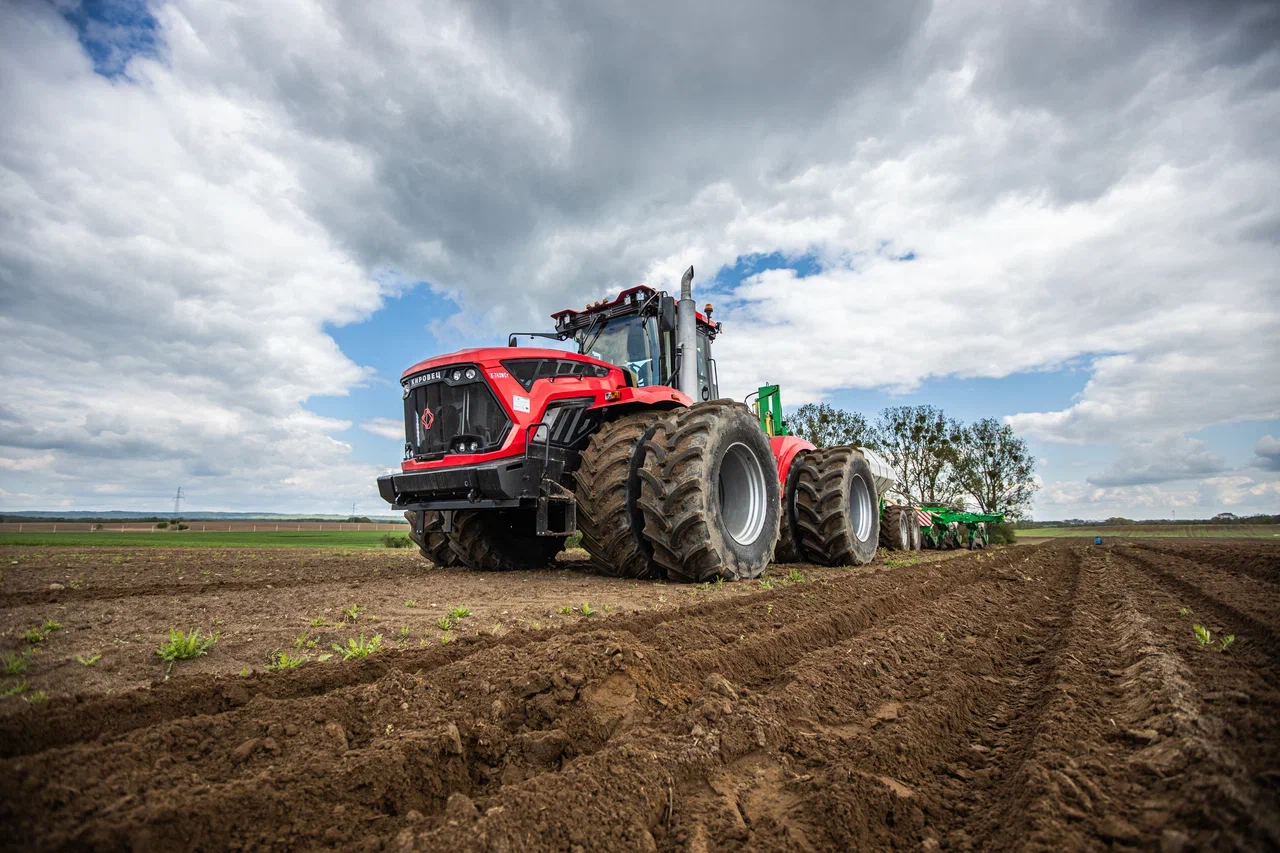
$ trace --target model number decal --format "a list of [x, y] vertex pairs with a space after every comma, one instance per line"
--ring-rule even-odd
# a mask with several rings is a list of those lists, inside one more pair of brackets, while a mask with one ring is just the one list
[[490, 378], [495, 379], [504, 379], [508, 378], [508, 373], [500, 371], [493, 371], [488, 374]]

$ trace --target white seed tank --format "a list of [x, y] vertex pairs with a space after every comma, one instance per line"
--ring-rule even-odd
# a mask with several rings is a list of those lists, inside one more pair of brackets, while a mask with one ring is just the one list
[[869, 448], [858, 448], [867, 462], [873, 476], [878, 497], [883, 496], [887, 490], [896, 485], [896, 479], [892, 468], [877, 454]]

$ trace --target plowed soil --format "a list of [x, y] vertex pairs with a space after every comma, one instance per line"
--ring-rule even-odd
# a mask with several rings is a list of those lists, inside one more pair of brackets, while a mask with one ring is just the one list
[[[120, 562], [80, 569], [73, 551], [9, 549], [0, 606], [6, 652], [21, 648], [20, 632], [51, 618], [64, 625], [36, 645], [27, 692], [0, 701], [0, 844], [14, 849], [708, 850], [981, 849], [1275, 849], [1280, 843], [1279, 548], [1269, 542], [1136, 542], [1107, 546], [1062, 542], [921, 561], [878, 562], [859, 570], [771, 570], [770, 583], [700, 588], [599, 579], [576, 568], [498, 577], [426, 569], [415, 554], [91, 554]], [[225, 632], [207, 657], [176, 664], [167, 682], [153, 652], [162, 626], [189, 624]], [[384, 648], [364, 661], [318, 661], [320, 649], [359, 631], [383, 633]], [[298, 635], [308, 662], [293, 671], [263, 673], [264, 652]], [[453, 603], [473, 610], [444, 646], [433, 623]], [[87, 667], [73, 658], [104, 644], [102, 661]], [[366, 608], [354, 623], [334, 623], [351, 603]], [[139, 634], [115, 644], [114, 625]], [[51, 698], [28, 701], [37, 687]]]

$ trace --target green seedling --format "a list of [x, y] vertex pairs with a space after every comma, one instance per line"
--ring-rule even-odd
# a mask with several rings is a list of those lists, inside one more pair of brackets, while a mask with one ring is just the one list
[[1178, 612], [1178, 615], [1184, 617], [1188, 615], [1190, 611], [1187, 607], [1181, 607]]
[[72, 589], [79, 589], [83, 584], [83, 579], [73, 579], [67, 582], [68, 587]]
[[44, 641], [48, 635], [37, 628], [31, 628], [22, 635], [25, 640], [30, 644], [34, 645]]
[[402, 642], [408, 639], [411, 633], [410, 629], [406, 626], [402, 626], [399, 630], [399, 637]]
[[1193, 626], [1193, 630], [1200, 645], [1208, 645], [1212, 640], [1211, 632], [1206, 628], [1197, 624]]
[[45, 691], [36, 691], [23, 697], [25, 701], [32, 705], [41, 704], [48, 700], [48, 696]]
[[326, 624], [326, 620], [322, 617], [316, 617], [311, 621], [310, 626], [313, 627], [321, 627]]
[[1227, 635], [1220, 639], [1219, 652], [1224, 652], [1234, 643], [1236, 639], [1234, 635]]
[[466, 607], [456, 606], [450, 609], [448, 615], [455, 620], [460, 620], [471, 615], [472, 611]]
[[321, 653], [317, 658], [318, 662], [324, 663], [333, 658], [333, 654], [329, 653]]
[[358, 621], [360, 615], [364, 609], [358, 605], [353, 605], [350, 607], [342, 610], [343, 618], [343, 622], [354, 622]]
[[102, 654], [96, 652], [88, 656], [76, 656], [76, 661], [85, 666], [90, 667], [95, 665], [102, 658]]
[[790, 569], [787, 575], [787, 580], [791, 583], [803, 583], [807, 581], [807, 578], [804, 573], [796, 569]]
[[566, 605], [558, 608], [557, 611], [561, 614], [567, 615], [572, 614], [573, 610], [571, 606]]
[[247, 677], [251, 674], [247, 667], [242, 669], [239, 673], [241, 677]]
[[443, 631], [450, 631], [454, 626], [454, 620], [447, 616], [441, 616], [436, 621], [437, 626]]
[[294, 657], [290, 657], [287, 652], [278, 650], [270, 654], [268, 663], [264, 667], [266, 671], [271, 672], [297, 668], [306, 660], [301, 655]]
[[304, 632], [297, 637], [293, 643], [294, 651], [300, 651], [308, 641], [308, 633]]
[[403, 605], [408, 608], [417, 608], [417, 602], [413, 600], [406, 600]]
[[595, 614], [597, 611], [593, 609], [589, 606], [588, 602], [584, 601], [581, 607], [581, 611], [582, 615], [588, 617]]
[[441, 645], [446, 645], [451, 642], [455, 639], [447, 633], [442, 633], [440, 637], [440, 641]]
[[214, 645], [219, 637], [218, 632], [202, 639], [199, 629], [193, 629], [189, 634], [175, 628], [170, 628], [168, 641], [160, 645], [156, 652], [170, 667], [175, 661], [186, 660], [205, 655]]
[[758, 581], [760, 587], [765, 590], [770, 590], [774, 589], [774, 583], [770, 580], [766, 578], [763, 578]]
[[28, 684], [25, 679], [15, 683], [9, 687], [0, 692], [0, 698], [6, 698], [23, 693], [28, 689]]
[[344, 660], [359, 659], [365, 658], [377, 651], [380, 647], [382, 639], [381, 635], [376, 635], [367, 641], [362, 633], [358, 638], [349, 638], [345, 647], [337, 644], [332, 645], [333, 650], [342, 655]]

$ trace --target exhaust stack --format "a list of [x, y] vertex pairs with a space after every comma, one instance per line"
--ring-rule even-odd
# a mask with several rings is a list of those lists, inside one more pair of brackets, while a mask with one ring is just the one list
[[680, 299], [677, 305], [677, 326], [676, 341], [679, 353], [680, 365], [678, 380], [678, 389], [696, 402], [702, 400], [698, 388], [696, 307], [692, 295], [692, 284], [694, 269], [692, 264], [684, 274], [681, 281]]

